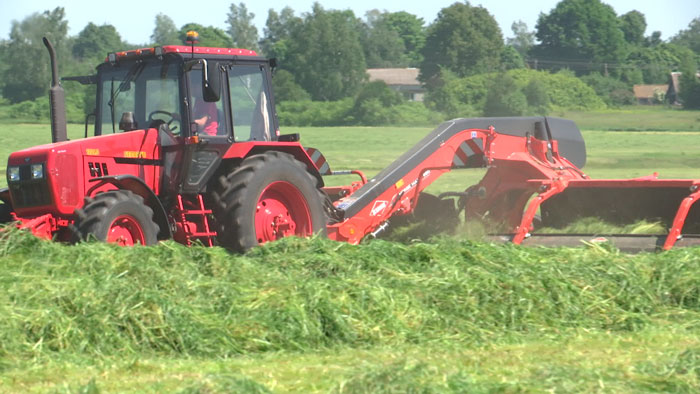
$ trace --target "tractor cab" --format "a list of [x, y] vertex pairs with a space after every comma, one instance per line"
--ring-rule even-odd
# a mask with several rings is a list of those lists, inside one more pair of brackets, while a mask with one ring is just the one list
[[[261, 141], [277, 141], [278, 129], [271, 92], [271, 61], [256, 56], [255, 52], [246, 50], [179, 46], [165, 46], [110, 54], [105, 62], [97, 67], [97, 75], [92, 78], [97, 86], [94, 136], [102, 136], [155, 129], [158, 133], [157, 144], [160, 151], [153, 153], [154, 157], [163, 161], [160, 185], [148, 185], [159, 192], [192, 193], [201, 190], [219, 165], [222, 158], [234, 142]], [[144, 159], [151, 154], [138, 149], [136, 159]]]
[[[276, 139], [276, 121], [272, 110], [269, 61], [255, 56], [255, 52], [247, 51], [241, 56], [228, 56], [219, 54], [223, 49], [178, 46], [168, 46], [110, 54], [106, 62], [97, 67], [97, 76], [89, 78], [97, 84], [97, 97], [94, 135], [102, 135], [158, 127], [163, 124], [168, 125], [164, 129], [175, 136], [182, 137], [217, 138], [231, 141], [268, 141]], [[227, 51], [245, 51], [231, 49]]]

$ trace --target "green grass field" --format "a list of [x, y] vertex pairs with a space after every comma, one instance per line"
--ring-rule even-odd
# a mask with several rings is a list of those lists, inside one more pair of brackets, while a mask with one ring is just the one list
[[[625, 255], [604, 246], [562, 250], [483, 244], [455, 237], [408, 244], [374, 241], [356, 247], [324, 240], [286, 240], [257, 249], [242, 257], [217, 248], [188, 248], [169, 242], [154, 247], [121, 248], [103, 244], [65, 245], [42, 241], [16, 230], [0, 232], [0, 392], [132, 392], [235, 393], [296, 392], [300, 393], [643, 392], [698, 392], [700, 388], [700, 249], [686, 249], [657, 254]], [[629, 110], [588, 114], [552, 114], [576, 119], [584, 131], [588, 152], [587, 173], [594, 177], [636, 177], [658, 171], [662, 177], [700, 177], [700, 113], [647, 108], [628, 114]], [[431, 130], [422, 128], [286, 128], [283, 132], [301, 132], [303, 144], [321, 149], [334, 169], [361, 169], [371, 177]], [[0, 124], [0, 158], [22, 148], [49, 141], [49, 125]], [[439, 191], [460, 189], [480, 179], [477, 170], [451, 173], [434, 186]], [[83, 134], [82, 126], [72, 126], [68, 130], [73, 139]]]
[[[627, 178], [649, 175], [656, 171], [663, 178], [691, 178], [700, 176], [700, 112], [651, 107], [636, 107], [636, 112], [629, 109], [591, 113], [565, 112], [551, 115], [575, 120], [583, 132], [588, 152], [588, 162], [584, 171], [593, 178]], [[286, 127], [282, 133], [300, 133], [304, 145], [318, 148], [322, 151], [333, 169], [360, 169], [370, 177], [376, 174], [430, 132], [431, 128], [356, 127], [304, 128]], [[5, 158], [13, 151], [50, 142], [50, 127], [46, 125], [0, 123], [0, 158]], [[474, 169], [454, 172], [443, 177], [431, 190], [437, 191], [460, 190], [478, 181], [483, 175], [483, 170]], [[69, 137], [73, 139], [81, 137], [84, 133], [84, 125], [69, 125]], [[357, 180], [357, 177], [326, 177], [328, 184], [342, 184]], [[0, 183], [4, 185], [6, 161], [2, 159]], [[615, 131], [623, 129], [644, 131]], [[624, 123], [630, 127], [620, 127]]]

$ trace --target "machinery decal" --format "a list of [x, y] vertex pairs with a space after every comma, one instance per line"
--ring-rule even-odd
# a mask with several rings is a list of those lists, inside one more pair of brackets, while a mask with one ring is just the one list
[[383, 214], [383, 213], [388, 206], [389, 205], [387, 201], [382, 200], [379, 200], [375, 201], [373, 206], [370, 212], [370, 216], [375, 216]]
[[146, 158], [147, 156], [146, 152], [142, 151], [124, 151], [123, 153], [123, 157], [126, 158]]
[[314, 148], [305, 148], [307, 153], [310, 157], [321, 175], [330, 175], [332, 172], [329, 165], [326, 160], [323, 154], [318, 150]]
[[453, 158], [452, 167], [455, 168], [462, 168], [467, 166], [468, 159], [476, 154], [479, 155], [483, 153], [482, 149], [483, 145], [483, 141], [479, 138], [475, 138], [476, 136], [475, 132], [472, 132], [472, 140], [466, 140], [461, 143], [457, 149]]

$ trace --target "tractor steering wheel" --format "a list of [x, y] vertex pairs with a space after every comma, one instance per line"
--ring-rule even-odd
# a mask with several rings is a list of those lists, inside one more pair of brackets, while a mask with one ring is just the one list
[[[152, 127], [158, 127], [157, 122], [161, 122], [166, 123], [171, 133], [175, 134], [178, 129], [178, 125], [172, 126], [172, 123], [176, 121], [178, 122], [180, 121], [180, 117], [178, 113], [172, 113], [168, 111], [162, 110], [153, 110], [148, 116], [147, 123]], [[162, 119], [154, 118], [154, 115], [158, 115], [158, 114], [162, 115], [166, 115], [169, 119]]]

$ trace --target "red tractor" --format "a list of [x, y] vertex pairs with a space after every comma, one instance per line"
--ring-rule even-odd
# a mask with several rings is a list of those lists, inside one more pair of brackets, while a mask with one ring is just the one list
[[[536, 117], [455, 119], [442, 124], [369, 181], [360, 171], [331, 171], [320, 151], [300, 146], [298, 134], [280, 134], [271, 87], [271, 71], [276, 63], [247, 50], [188, 46], [165, 46], [109, 54], [93, 76], [64, 78], [97, 86], [94, 136], [73, 141], [67, 139], [63, 91], [58, 82], [55, 54], [48, 40], [44, 40], [51, 55], [53, 82], [50, 94], [53, 143], [15, 152], [10, 156], [7, 169], [8, 188], [0, 191], [0, 221], [14, 220], [40, 237], [67, 241], [93, 238], [123, 245], [150, 245], [169, 238], [189, 245], [196, 241], [240, 251], [287, 236], [308, 236], [319, 233], [337, 241], [359, 243], [364, 237], [378, 234], [397, 218], [426, 218], [449, 224], [458, 223], [459, 211], [465, 210], [464, 219], [492, 224], [501, 232], [491, 239], [522, 244], [570, 245], [585, 240], [610, 240], [623, 250], [651, 250], [700, 244], [700, 209], [694, 205], [700, 198], [700, 179], [657, 179], [656, 175], [634, 179], [593, 180], [583, 172], [587, 154], [581, 133], [573, 122], [558, 118]], [[537, 233], [541, 227], [559, 228], [588, 215], [616, 223], [651, 220], [665, 224], [667, 231], [653, 235], [553, 235]], [[480, 183], [435, 197], [422, 191], [447, 171], [476, 167], [488, 168]], [[323, 175], [354, 173], [361, 179], [347, 186], [324, 187]]]
[[15, 152], [9, 158], [7, 174], [8, 189], [1, 191], [3, 219], [15, 219], [35, 234], [50, 239], [66, 240], [90, 238], [127, 245], [139, 244], [150, 245], [170, 237], [187, 244], [197, 240], [208, 245], [216, 243], [237, 250], [244, 250], [260, 243], [290, 235], [307, 236], [326, 230], [325, 197], [320, 188], [324, 181], [308, 155], [298, 141], [298, 135], [280, 135], [271, 86], [271, 71], [275, 62], [257, 56], [254, 51], [188, 46], [168, 46], [113, 53], [98, 68], [95, 76], [64, 78], [97, 85], [94, 137], [71, 141], [67, 139], [63, 91], [58, 82], [55, 54], [49, 42], [44, 40], [51, 55], [54, 82], [50, 92], [53, 143]]

